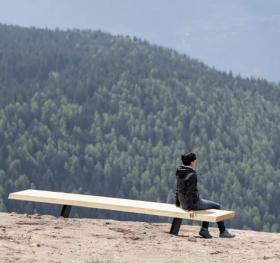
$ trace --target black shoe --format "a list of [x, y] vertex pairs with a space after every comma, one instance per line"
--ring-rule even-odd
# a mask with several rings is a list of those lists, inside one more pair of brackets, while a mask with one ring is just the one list
[[219, 237], [222, 238], [231, 238], [235, 237], [235, 235], [228, 232], [228, 230], [225, 230], [221, 233], [220, 233]]
[[201, 228], [200, 232], [199, 233], [200, 236], [204, 238], [212, 238], [212, 237], [209, 232], [208, 229], [204, 228]]

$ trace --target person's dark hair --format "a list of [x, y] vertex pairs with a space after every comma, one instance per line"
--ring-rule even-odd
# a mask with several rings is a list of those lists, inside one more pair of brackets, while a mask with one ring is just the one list
[[192, 153], [183, 154], [181, 157], [182, 163], [185, 165], [190, 165], [192, 161], [196, 160], [196, 154], [191, 152]]

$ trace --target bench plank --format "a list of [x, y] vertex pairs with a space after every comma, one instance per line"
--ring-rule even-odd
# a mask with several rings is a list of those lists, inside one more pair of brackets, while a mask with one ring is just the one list
[[69, 193], [46, 191], [29, 189], [23, 191], [11, 193], [9, 195], [9, 199], [27, 201], [74, 206], [82, 207], [95, 208], [119, 211], [145, 214], [178, 218], [212, 222], [216, 222], [233, 218], [236, 212], [230, 211], [212, 209], [195, 211], [194, 215], [188, 211], [185, 210], [172, 204], [126, 199], [99, 196], [87, 195]]

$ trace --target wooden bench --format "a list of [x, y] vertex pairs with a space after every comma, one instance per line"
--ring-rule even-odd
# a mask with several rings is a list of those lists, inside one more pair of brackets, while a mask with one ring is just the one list
[[104, 209], [127, 212], [137, 213], [161, 216], [172, 217], [173, 219], [170, 234], [177, 235], [179, 231], [183, 219], [187, 219], [212, 222], [217, 222], [234, 218], [235, 212], [233, 211], [229, 211], [212, 209], [195, 211], [187, 211], [172, 204], [125, 199], [107, 197], [88, 195], [47, 191], [35, 190], [30, 189], [9, 194], [9, 199], [27, 201], [55, 204], [63, 205], [62, 210], [60, 215], [66, 218], [69, 217], [72, 205], [73, 206]]

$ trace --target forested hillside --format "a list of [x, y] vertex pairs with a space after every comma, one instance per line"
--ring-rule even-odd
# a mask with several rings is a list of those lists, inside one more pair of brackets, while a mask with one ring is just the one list
[[[0, 24], [0, 211], [32, 212], [37, 211], [55, 213], [59, 210], [49, 206], [6, 200], [9, 192], [30, 188], [75, 192], [174, 203], [175, 177], [176, 166], [180, 163], [180, 154], [194, 150], [198, 156], [198, 170], [199, 190], [202, 197], [221, 202], [224, 209], [236, 209], [237, 215], [230, 227], [280, 232], [280, 86], [263, 80], [245, 79], [217, 71], [172, 50], [152, 45], [139, 39], [120, 36], [114, 36], [97, 31], [29, 29]], [[90, 209], [81, 209], [79, 216], [104, 216], [106, 212]], [[113, 213], [114, 218], [146, 218], [142, 216]]]

